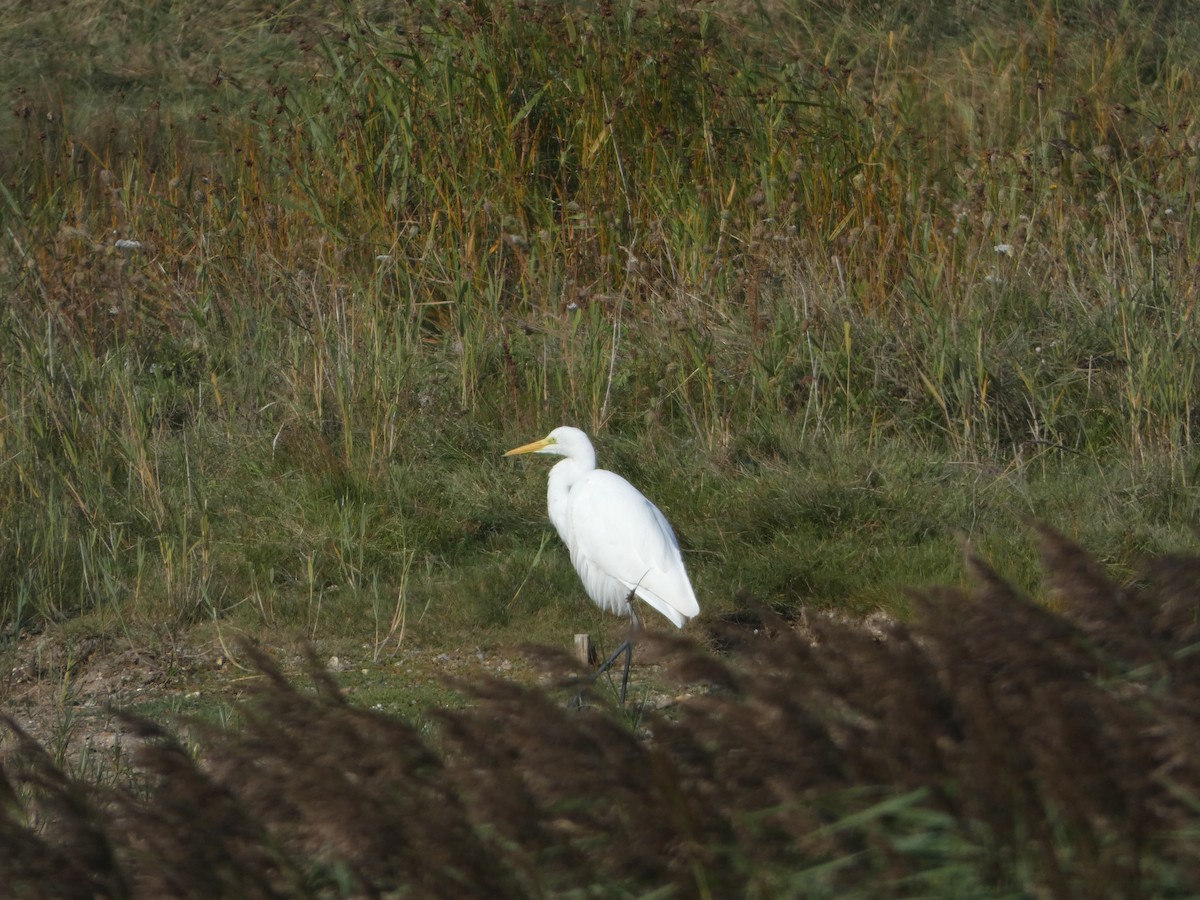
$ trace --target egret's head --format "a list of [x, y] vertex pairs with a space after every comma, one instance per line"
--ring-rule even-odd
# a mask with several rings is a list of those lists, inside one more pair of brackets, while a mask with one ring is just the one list
[[503, 455], [507, 457], [529, 453], [538, 453], [576, 458], [593, 454], [590, 441], [585, 433], [577, 428], [563, 426], [555, 429], [544, 438], [518, 447], [508, 451]]

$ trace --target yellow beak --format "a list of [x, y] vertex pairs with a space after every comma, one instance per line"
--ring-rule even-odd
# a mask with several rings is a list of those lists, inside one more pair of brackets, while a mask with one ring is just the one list
[[554, 442], [548, 437], [518, 447], [505, 452], [504, 457], [509, 457], [538, 451], [548, 446]]

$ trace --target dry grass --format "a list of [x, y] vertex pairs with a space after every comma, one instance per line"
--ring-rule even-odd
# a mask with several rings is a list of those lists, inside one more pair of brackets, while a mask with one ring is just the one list
[[470, 709], [438, 712], [434, 737], [381, 713], [350, 707], [329, 676], [313, 665], [314, 690], [300, 689], [255, 650], [262, 685], [239, 731], [194, 725], [190, 733], [202, 749], [192, 756], [167, 729], [142, 719], [126, 720], [138, 746], [135, 768], [103, 784], [70, 778], [42, 748], [10, 724], [5, 769], [0, 875], [16, 897], [108, 896], [562, 896], [599, 889], [609, 896], [664, 891], [671, 896], [1004, 896], [1174, 896], [1200, 888], [1200, 858], [1194, 844], [1200, 771], [1192, 751], [1200, 734], [1197, 646], [1200, 557], [1168, 557], [1151, 560], [1137, 584], [1119, 587], [1079, 547], [1047, 531], [1042, 544], [1055, 610], [1019, 594], [983, 563], [974, 561], [974, 588], [926, 593], [916, 622], [875, 632], [822, 617], [799, 630], [779, 620], [730, 633], [730, 651], [719, 658], [681, 641], [670, 645], [678, 678], [710, 687], [668, 712], [569, 711], [555, 693], [493, 680], [461, 686], [475, 697]]
[[[0, 130], [0, 206], [13, 215], [0, 240], [0, 424], [0, 621], [14, 633], [96, 611], [132, 622], [230, 621], [247, 631], [291, 625], [315, 635], [332, 622], [378, 621], [411, 594], [432, 615], [405, 628], [507, 625], [509, 602], [535, 566], [540, 501], [496, 462], [496, 451], [566, 421], [590, 428], [618, 467], [692, 533], [692, 574], [718, 610], [745, 587], [779, 610], [810, 602], [904, 614], [898, 586], [954, 571], [953, 532], [969, 531], [1026, 584], [1034, 556], [1010, 539], [1022, 514], [1088, 529], [1089, 546], [1127, 569], [1138, 550], [1180, 547], [1196, 514], [1197, 278], [1195, 24], [1183, 13], [1109, 1], [1042, 10], [1012, 3], [1016, 29], [967, 4], [945, 14], [856, 3], [762, 4], [744, 17], [690, 4], [423, 3], [297, 13], [235, 0], [209, 9], [192, 0], [158, 10], [77, 0], [13, 11], [14, 57], [0, 62], [12, 114]], [[929, 466], [977, 471], [921, 498], [908, 471]], [[567, 596], [575, 577], [562, 565], [533, 597]]]
[[[1016, 523], [1030, 516], [1064, 525], [1123, 578], [1142, 554], [1181, 547], [1197, 514], [1198, 343], [1196, 22], [1182, 6], [1117, 0], [887, 5], [846, 0], [729, 5], [427, 2], [278, 10], [247, 1], [0, 3], [12, 51], [0, 63], [10, 115], [0, 135], [0, 461], [0, 635], [66, 627], [120, 634], [125, 648], [167, 659], [202, 628], [272, 640], [283, 631], [381, 654], [388, 630], [425, 650], [563, 638], [565, 621], [594, 630], [564, 553], [542, 553], [544, 474], [502, 468], [500, 450], [567, 420], [595, 430], [607, 464], [642, 486], [681, 528], [709, 627], [756, 594], [772, 611], [886, 609], [903, 621], [881, 638], [834, 620], [727, 635], [724, 657], [679, 646], [679, 677], [716, 686], [665, 714], [568, 713], [556, 696], [502, 682], [469, 683], [470, 710], [436, 712], [436, 736], [348, 704], [318, 671], [316, 693], [298, 689], [260, 657], [264, 688], [239, 731], [192, 726], [200, 752], [155, 723], [126, 719], [141, 748], [136, 768], [99, 779], [68, 772], [16, 729], [9, 742], [0, 875], [26, 895], [556, 895], [588, 890], [689, 895], [1185, 894], [1196, 888], [1193, 647], [1197, 562], [1161, 556], [1127, 589], [1053, 535], [1045, 543], [1056, 600], [1047, 608], [977, 564], [975, 587], [904, 599], [899, 585], [957, 574], [955, 534], [968, 532], [1015, 584], [1032, 585], [1035, 562]], [[63, 715], [71, 713], [71, 655], [58, 667]]]

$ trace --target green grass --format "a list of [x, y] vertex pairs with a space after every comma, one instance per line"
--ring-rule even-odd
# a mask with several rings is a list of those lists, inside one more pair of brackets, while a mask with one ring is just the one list
[[233, 632], [362, 648], [504, 646], [531, 639], [564, 646], [573, 632], [619, 628], [588, 606], [544, 517], [545, 465], [501, 460], [503, 450], [569, 422], [592, 432], [603, 464], [628, 476], [664, 509], [682, 534], [707, 623], [755, 599], [788, 614], [814, 608], [906, 614], [908, 586], [962, 581], [964, 538], [1031, 591], [1038, 573], [1028, 522], [1042, 519], [1072, 535], [1123, 574], [1144, 554], [1189, 547], [1197, 514], [1197, 152], [1196, 25], [1172, 4], [1012, 4], [1002, 18], [959, 3], [932, 14], [921, 5], [767, 3], [745, 11], [665, 5], [425, 4], [277, 12], [248, 3], [145, 9], [75, 1], [43, 12], [8, 3], [8, 48], [0, 75], [13, 114], [0, 131], [0, 291], [0, 617], [8, 636], [89, 615], [140, 640]]

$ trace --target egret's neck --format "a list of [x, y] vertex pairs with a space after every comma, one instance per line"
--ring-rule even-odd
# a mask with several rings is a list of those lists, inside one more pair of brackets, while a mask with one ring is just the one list
[[563, 540], [568, 543], [566, 534], [567, 518], [567, 507], [571, 489], [581, 476], [594, 469], [594, 456], [591, 461], [574, 458], [564, 458], [552, 467], [548, 480], [548, 514]]

